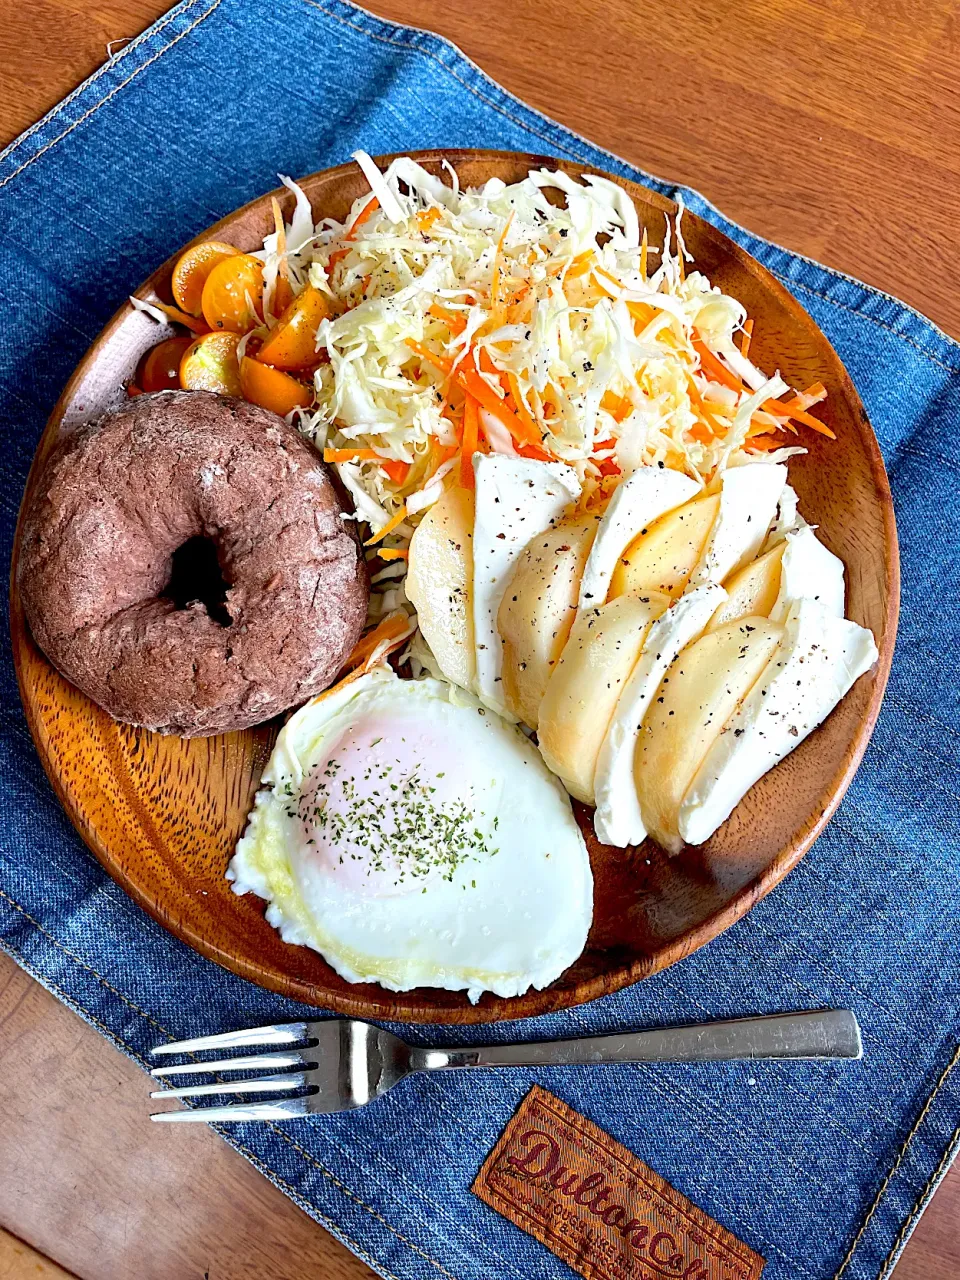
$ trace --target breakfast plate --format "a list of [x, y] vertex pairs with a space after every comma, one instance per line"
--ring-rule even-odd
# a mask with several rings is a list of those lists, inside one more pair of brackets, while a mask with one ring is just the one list
[[[623, 988], [685, 957], [737, 920], [788, 873], [819, 835], [853, 777], [877, 717], [894, 648], [899, 582], [892, 502], [880, 452], [854, 387], [827, 340], [804, 310], [761, 265], [711, 225], [686, 211], [682, 229], [691, 261], [717, 288], [741, 302], [756, 326], [749, 357], [761, 368], [780, 368], [787, 386], [830, 389], [819, 411], [826, 430], [804, 435], [804, 452], [789, 458], [789, 481], [817, 539], [846, 566], [846, 625], [871, 632], [870, 661], [825, 722], [757, 782], [710, 837], [665, 853], [671, 834], [619, 848], [598, 841], [590, 808], [576, 800], [573, 809], [589, 855], [594, 887], [592, 924], [583, 953], [550, 985], [508, 997], [422, 987], [392, 992], [370, 982], [349, 981], [314, 950], [289, 944], [267, 921], [260, 897], [234, 892], [225, 875], [281, 728], [280, 720], [210, 737], [172, 737], [118, 722], [65, 679], [34, 643], [16, 586], [11, 594], [14, 656], [28, 722], [46, 771], [75, 826], [108, 873], [161, 924], [204, 955], [245, 978], [295, 999], [355, 1016], [415, 1022], [484, 1022], [550, 1012]], [[52, 414], [28, 482], [23, 511], [31, 507], [43, 466], [63, 434], [124, 403], [142, 357], [158, 340], [156, 313], [125, 303], [83, 359]], [[593, 171], [543, 157], [486, 151], [417, 152], [412, 158], [438, 178], [455, 169], [463, 188], [482, 186], [492, 178], [515, 184], [533, 170], [548, 169], [576, 178]], [[258, 250], [274, 228], [277, 202], [285, 220], [294, 218], [295, 198], [287, 187], [241, 208], [193, 242], [222, 242], [246, 255]], [[343, 221], [369, 189], [366, 174], [351, 163], [301, 180], [314, 217]], [[679, 212], [670, 200], [623, 179], [609, 179], [630, 198], [645, 239], [659, 245], [666, 219]], [[541, 746], [553, 771], [575, 796], [583, 792], [571, 762], [541, 727]], [[142, 301], [169, 301], [177, 255], [152, 275], [136, 295]], [[12, 565], [15, 585], [25, 537], [23, 512]], [[613, 574], [639, 573], [625, 557]], [[544, 807], [549, 794], [530, 790]]]

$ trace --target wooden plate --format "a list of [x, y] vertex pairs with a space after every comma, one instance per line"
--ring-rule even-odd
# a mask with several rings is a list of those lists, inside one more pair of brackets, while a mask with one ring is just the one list
[[[242, 733], [186, 741], [119, 725], [67, 682], [38, 651], [26, 629], [17, 592], [11, 593], [14, 658], [27, 718], [45, 768], [71, 819], [100, 862], [130, 895], [166, 928], [206, 956], [247, 979], [293, 998], [351, 1015], [404, 1021], [476, 1023], [539, 1014], [581, 1003], [640, 980], [690, 954], [742, 916], [797, 863], [823, 828], [855, 772], [876, 720], [893, 653], [899, 593], [898, 559], [892, 499], [878, 446], [854, 387], [835, 353], [812, 319], [761, 265], [709, 224], [688, 213], [683, 223], [687, 245], [712, 281], [743, 302], [757, 326], [751, 354], [764, 369], [779, 369], [793, 386], [822, 381], [830, 391], [822, 415], [838, 434], [835, 443], [806, 432], [807, 456], [792, 460], [789, 473], [803, 512], [847, 567], [848, 617], [873, 630], [881, 656], [875, 671], [863, 677], [821, 728], [757, 784], [711, 841], [671, 859], [650, 843], [622, 852], [597, 845], [586, 810], [579, 814], [591, 853], [596, 883], [595, 921], [583, 957], [548, 989], [509, 1000], [485, 996], [473, 1007], [463, 995], [421, 988], [401, 995], [343, 981], [314, 951], [286, 945], [265, 921], [260, 900], [232, 894], [223, 876], [278, 729], [275, 723]], [[91, 347], [67, 386], [46, 427], [26, 490], [30, 495], [42, 461], [60, 433], [119, 402], [142, 352], [159, 339], [157, 325], [125, 303]], [[442, 154], [454, 164], [463, 185], [477, 185], [494, 175], [510, 183], [542, 164], [581, 174], [577, 166], [540, 156], [480, 150], [419, 153], [419, 161], [438, 174]], [[367, 185], [353, 164], [311, 176], [302, 183], [317, 216], [343, 217]], [[256, 248], [273, 225], [269, 194], [239, 210], [198, 238], [225, 240], [244, 250]], [[671, 201], [628, 181], [614, 179], [629, 192], [654, 244], [660, 244]], [[173, 258], [144, 283], [139, 295], [169, 297]], [[288, 218], [293, 197], [276, 192]], [[19, 531], [12, 561], [16, 579]]]

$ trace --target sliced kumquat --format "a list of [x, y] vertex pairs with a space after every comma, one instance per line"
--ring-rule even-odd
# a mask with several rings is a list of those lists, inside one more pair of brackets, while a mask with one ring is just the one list
[[284, 370], [299, 370], [316, 362], [316, 334], [321, 321], [329, 316], [329, 306], [323, 292], [311, 285], [307, 285], [289, 304], [282, 313], [275, 327], [270, 331], [259, 352], [257, 358], [265, 363]]
[[137, 383], [143, 392], [153, 392], [181, 387], [179, 372], [183, 356], [194, 340], [184, 335], [167, 339], [149, 350], [141, 359], [138, 365], [136, 375]]
[[202, 311], [202, 293], [207, 277], [217, 264], [240, 253], [235, 247], [224, 242], [206, 241], [186, 250], [178, 260], [174, 269], [171, 283], [174, 298], [179, 308], [193, 316], [199, 316]]
[[245, 356], [240, 361], [240, 383], [243, 396], [250, 402], [284, 416], [296, 409], [308, 407], [314, 399], [313, 388], [300, 382], [281, 370], [265, 364], [258, 359]]
[[235, 254], [216, 263], [207, 276], [202, 293], [202, 307], [203, 317], [212, 330], [229, 331], [241, 334], [246, 333], [261, 323], [263, 311], [263, 268], [258, 259], [246, 254]]
[[210, 332], [192, 342], [185, 352], [180, 364], [179, 377], [181, 387], [188, 390], [205, 390], [226, 395], [238, 396], [242, 394], [237, 350], [240, 340], [237, 334], [230, 332]]

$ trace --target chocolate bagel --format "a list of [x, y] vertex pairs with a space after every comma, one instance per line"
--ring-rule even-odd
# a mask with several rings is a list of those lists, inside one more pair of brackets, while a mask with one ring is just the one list
[[[318, 693], [332, 681], [363, 630], [369, 590], [362, 551], [328, 470], [306, 439], [275, 414], [239, 400], [201, 392], [165, 392], [136, 399], [66, 438], [47, 461], [25, 516], [17, 585], [35, 641], [66, 677], [118, 720], [185, 737], [208, 735], [258, 724]], [[191, 586], [176, 585], [178, 559], [187, 551], [207, 556], [220, 583], [220, 600], [191, 598]]]

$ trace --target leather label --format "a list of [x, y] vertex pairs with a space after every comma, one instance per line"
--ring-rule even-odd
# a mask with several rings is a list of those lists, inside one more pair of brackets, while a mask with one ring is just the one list
[[517, 1226], [533, 1236], [587, 1280], [757, 1280], [766, 1262], [603, 1130], [544, 1089], [533, 1086], [482, 1167], [472, 1187], [473, 1193]]

